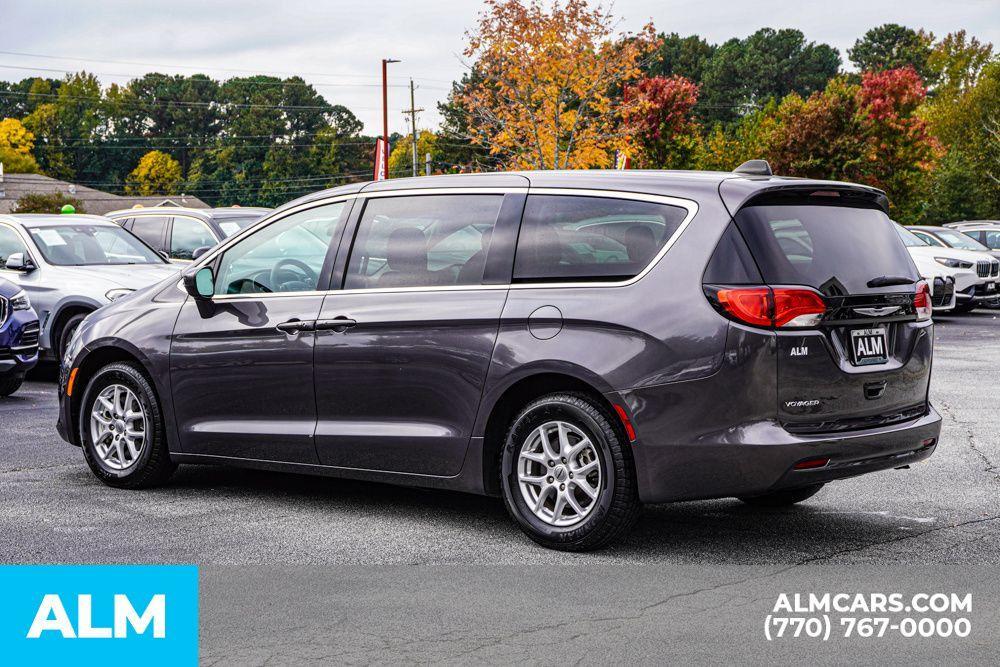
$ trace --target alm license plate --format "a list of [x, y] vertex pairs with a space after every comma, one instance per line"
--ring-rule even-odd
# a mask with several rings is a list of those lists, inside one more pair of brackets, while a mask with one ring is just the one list
[[850, 332], [852, 362], [856, 365], [866, 365], [887, 363], [888, 358], [886, 327], [866, 329], [855, 329]]

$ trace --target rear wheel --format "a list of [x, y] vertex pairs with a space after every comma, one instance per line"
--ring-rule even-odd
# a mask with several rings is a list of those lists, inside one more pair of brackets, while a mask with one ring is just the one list
[[16, 392], [23, 382], [23, 376], [13, 376], [15, 377], [0, 378], [0, 397], [6, 397]]
[[149, 382], [136, 366], [130, 363], [113, 363], [98, 371], [88, 385], [81, 408], [79, 426], [85, 459], [96, 476], [107, 485], [122, 488], [141, 488], [154, 486], [166, 481], [177, 467], [169, 458], [162, 415], [156, 394]]
[[792, 505], [805, 500], [813, 496], [823, 488], [824, 484], [821, 483], [799, 488], [783, 490], [761, 495], [749, 497], [739, 497], [741, 501], [752, 506], [767, 507], [780, 507]]
[[584, 551], [600, 548], [622, 537], [634, 525], [641, 508], [632, 458], [627, 439], [617, 432], [604, 410], [588, 397], [578, 394], [561, 393], [547, 396], [532, 402], [514, 420], [508, 432], [501, 463], [502, 491], [507, 510], [523, 531], [534, 541], [549, 548], [570, 551]]

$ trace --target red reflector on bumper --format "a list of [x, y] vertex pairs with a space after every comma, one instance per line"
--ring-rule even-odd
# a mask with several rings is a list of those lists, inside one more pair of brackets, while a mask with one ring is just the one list
[[615, 404], [614, 408], [622, 423], [630, 442], [634, 442], [636, 439], [636, 434], [633, 426], [632, 425], [624, 408], [620, 405]]
[[794, 469], [799, 470], [803, 470], [821, 468], [825, 466], [829, 463], [830, 459], [826, 457], [822, 458], [810, 459], [798, 462], [794, 465]]
[[933, 446], [936, 442], [936, 438], [928, 438], [921, 441], [921, 448], [927, 448]]

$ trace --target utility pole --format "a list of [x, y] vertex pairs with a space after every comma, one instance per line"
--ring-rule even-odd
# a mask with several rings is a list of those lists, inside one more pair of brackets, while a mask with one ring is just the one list
[[389, 143], [388, 124], [387, 89], [387, 65], [391, 63], [397, 63], [401, 61], [394, 59], [382, 59], [382, 89], [383, 123], [383, 154], [385, 174], [388, 178]]
[[410, 83], [410, 89], [411, 105], [409, 110], [404, 110], [403, 113], [410, 116], [411, 129], [412, 135], [412, 175], [415, 177], [418, 173], [418, 165], [417, 142], [418, 136], [416, 122], [416, 114], [425, 110], [424, 109], [415, 107], [415, 89], [413, 80], [411, 78]]

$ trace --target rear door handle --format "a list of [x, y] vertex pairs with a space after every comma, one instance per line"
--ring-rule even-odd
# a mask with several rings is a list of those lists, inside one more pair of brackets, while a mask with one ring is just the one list
[[338, 316], [338, 317], [331, 319], [317, 321], [315, 327], [318, 330], [331, 330], [337, 332], [343, 332], [352, 327], [357, 326], [357, 320], [343, 316]]
[[290, 320], [276, 325], [276, 328], [281, 331], [287, 333], [296, 333], [304, 331], [311, 331], [315, 330], [316, 321], [307, 321], [295, 319]]

